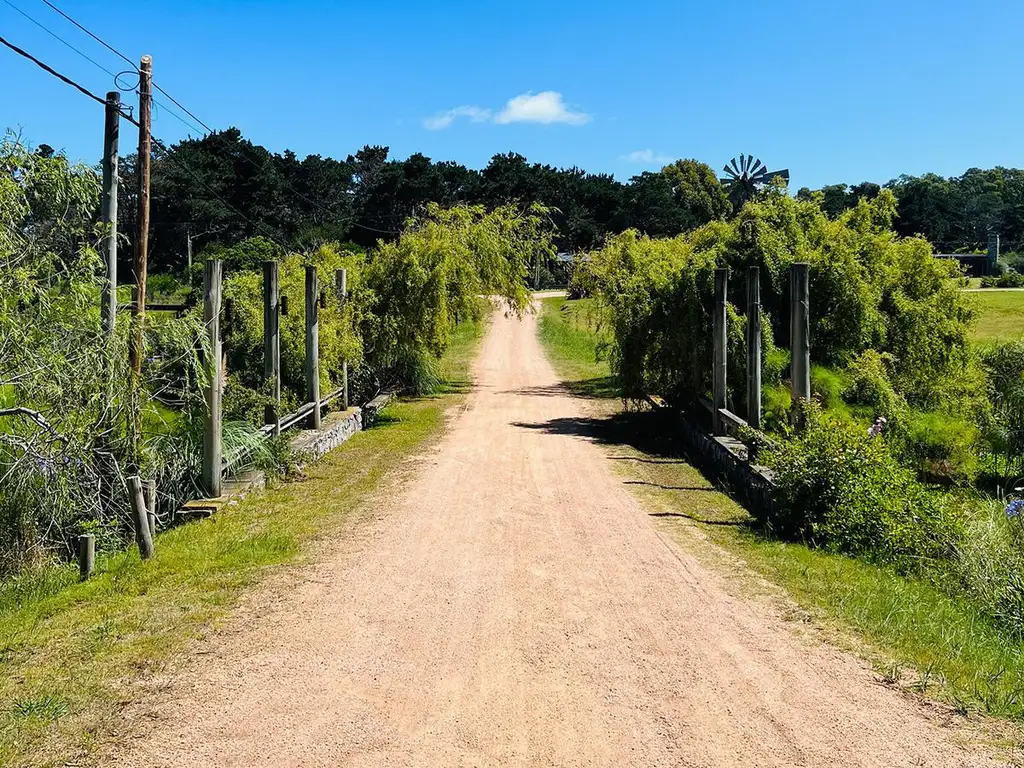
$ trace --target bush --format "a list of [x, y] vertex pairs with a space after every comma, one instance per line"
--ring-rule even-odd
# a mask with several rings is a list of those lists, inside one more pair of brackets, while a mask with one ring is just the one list
[[962, 539], [962, 523], [956, 507], [949, 496], [928, 489], [890, 453], [884, 437], [871, 437], [862, 426], [826, 413], [812, 404], [806, 411], [806, 429], [797, 436], [762, 453], [761, 461], [775, 473], [776, 490], [773, 516], [764, 522], [778, 535], [803, 540], [811, 545], [895, 566], [903, 572], [919, 572], [925, 564], [948, 559]]
[[981, 288], [999, 288], [1003, 289], [1010, 288], [1024, 288], [1024, 274], [1017, 271], [1008, 270], [998, 275], [990, 276], [986, 276], [981, 279]]

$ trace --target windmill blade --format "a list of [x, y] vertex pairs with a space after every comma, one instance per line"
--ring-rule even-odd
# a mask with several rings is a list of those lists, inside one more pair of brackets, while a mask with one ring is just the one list
[[745, 175], [749, 168], [749, 157], [741, 152], [740, 159], [740, 163], [741, 169]]
[[766, 168], [759, 159], [755, 159], [750, 169], [752, 173], [758, 173], [759, 169], [765, 172]]
[[777, 178], [781, 178], [788, 184], [790, 177], [790, 173], [788, 169], [782, 169], [784, 170], [775, 171], [768, 173], [765, 179], [765, 183], [768, 183]]
[[736, 158], [733, 158], [730, 162], [732, 169], [734, 173], [737, 177], [743, 174], [737, 166], [736, 162]]
[[723, 169], [724, 173], [729, 177], [733, 179], [737, 178], [739, 174], [736, 170], [727, 165]]
[[760, 169], [750, 174], [751, 179], [759, 183], [763, 183], [766, 179], [769, 173], [766, 167], [762, 166]]

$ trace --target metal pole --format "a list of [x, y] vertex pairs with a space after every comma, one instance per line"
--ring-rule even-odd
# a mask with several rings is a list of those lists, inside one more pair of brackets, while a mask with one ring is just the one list
[[318, 347], [318, 292], [316, 266], [305, 266], [305, 318], [306, 322], [305, 345], [306, 356], [305, 360], [306, 402], [315, 404], [307, 422], [308, 428], [319, 429], [321, 424], [320, 411], [320, 393]]
[[791, 319], [790, 326], [791, 350], [792, 359], [791, 368], [791, 384], [794, 401], [806, 401], [810, 399], [810, 358], [809, 335], [809, 263], [793, 263], [790, 268]]
[[761, 310], [759, 276], [759, 266], [749, 266], [747, 274], [747, 420], [749, 427], [760, 429], [761, 421]]
[[268, 404], [265, 409], [265, 424], [274, 425], [273, 436], [280, 435], [281, 374], [280, 365], [280, 328], [279, 295], [279, 266], [277, 261], [263, 261], [264, 336], [263, 343], [264, 369], [264, 378], [268, 383], [273, 404]]
[[134, 267], [136, 282], [134, 292], [133, 315], [135, 321], [134, 340], [130, 352], [131, 370], [137, 375], [141, 374], [143, 354], [143, 333], [145, 318], [146, 284], [148, 261], [148, 241], [150, 210], [150, 185], [152, 78], [152, 58], [148, 55], [142, 56], [140, 64], [139, 104], [138, 189], [138, 209]]
[[[341, 268], [336, 271], [335, 276], [336, 288], [338, 303], [340, 311], [344, 311], [347, 300], [347, 268]], [[345, 358], [342, 363], [342, 373], [343, 407], [345, 411], [350, 407], [349, 392], [348, 369], [348, 362]]]
[[724, 423], [718, 411], [726, 407], [727, 365], [727, 311], [726, 307], [727, 295], [728, 269], [724, 268], [716, 268], [715, 275], [713, 322], [713, 434], [720, 435], [725, 434]]
[[210, 260], [205, 263], [204, 274], [204, 323], [208, 334], [209, 352], [206, 358], [206, 380], [204, 390], [206, 405], [203, 448], [202, 481], [204, 490], [211, 499], [221, 496], [222, 450], [221, 413], [222, 380], [219, 317], [220, 313], [222, 265], [220, 260]]
[[120, 107], [120, 93], [116, 91], [106, 93], [102, 174], [101, 221], [103, 225], [103, 242], [101, 248], [106, 264], [106, 275], [103, 287], [101, 305], [102, 326], [106, 333], [113, 334], [116, 324], [117, 298], [117, 252], [118, 154]]
[[145, 560], [150, 559], [154, 553], [154, 547], [149, 525], [148, 512], [143, 494], [143, 488], [141, 480], [138, 476], [130, 476], [128, 480], [130, 501], [133, 509], [136, 538], [141, 557]]

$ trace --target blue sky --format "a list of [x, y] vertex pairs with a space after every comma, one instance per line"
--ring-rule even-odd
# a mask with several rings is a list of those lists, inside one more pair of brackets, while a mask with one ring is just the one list
[[[717, 0], [664, 2], [454, 1], [303, 2], [222, 0], [130, 3], [119, 0], [53, 0], [56, 4], [131, 57], [153, 54], [155, 80], [212, 127], [238, 126], [246, 136], [272, 149], [343, 157], [367, 143], [389, 145], [395, 158], [417, 152], [481, 168], [495, 152], [518, 151], [534, 161], [615, 174], [620, 179], [660, 166], [664, 157], [694, 157], [718, 168], [739, 152], [754, 153], [772, 168], [790, 167], [793, 188], [837, 182], [885, 181], [900, 173], [959, 174], [969, 167], [1024, 166], [1024, 99], [1023, 3], [991, 0], [858, 0]], [[4, 48], [0, 48], [0, 125], [18, 129], [33, 143], [48, 143], [90, 162], [99, 158], [103, 109]], [[0, 2], [0, 33], [101, 95], [111, 88], [110, 77]], [[36, 0], [8, 0], [115, 72], [128, 66]], [[153, 132], [167, 141], [182, 138], [188, 129], [158, 106]], [[122, 144], [131, 142], [130, 126], [124, 124]]]

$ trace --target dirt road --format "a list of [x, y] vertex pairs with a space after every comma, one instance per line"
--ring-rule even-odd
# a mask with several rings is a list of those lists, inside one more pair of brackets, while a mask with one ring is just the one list
[[662, 535], [610, 467], [605, 450], [566, 427], [585, 407], [562, 391], [536, 340], [534, 318], [519, 321], [497, 316], [476, 365], [477, 386], [439, 447], [400, 494], [379, 500], [384, 513], [353, 541], [340, 542], [265, 614], [212, 643], [212, 652], [191, 664], [157, 709], [157, 722], [122, 761], [131, 766], [722, 766], [950, 766], [995, 764], [957, 744], [958, 730], [942, 726], [939, 712], [876, 683], [865, 664], [801, 638], [766, 605], [735, 599], [723, 587], [722, 576], [708, 570]]

